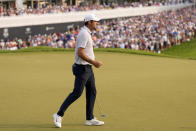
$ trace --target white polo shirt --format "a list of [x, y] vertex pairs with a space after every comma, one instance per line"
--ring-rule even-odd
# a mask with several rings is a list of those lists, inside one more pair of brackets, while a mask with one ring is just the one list
[[77, 64], [88, 65], [92, 65], [78, 56], [78, 48], [84, 48], [84, 51], [87, 56], [92, 59], [95, 60], [95, 58], [93, 48], [93, 41], [91, 35], [91, 31], [87, 28], [89, 27], [83, 26], [85, 27], [82, 27], [78, 35], [76, 40], [75, 55], [75, 63]]

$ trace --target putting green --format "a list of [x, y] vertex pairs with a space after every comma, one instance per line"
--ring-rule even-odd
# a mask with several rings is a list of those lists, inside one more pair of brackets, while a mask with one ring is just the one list
[[84, 126], [85, 116], [85, 92], [67, 111], [63, 119], [63, 125], [62, 129], [58, 129], [53, 126], [52, 114], [56, 112], [67, 95], [72, 91], [74, 78], [71, 71], [71, 67], [74, 61], [74, 52], [66, 53], [26, 53], [4, 54], [0, 54], [0, 127], [0, 131], [35, 131], [55, 130], [78, 131], [161, 131], [189, 131], [196, 130], [196, 61], [190, 60], [144, 56], [126, 54], [108, 53], [96, 53], [96, 58], [104, 63], [101, 69], [94, 69], [98, 93], [97, 98], [103, 113], [108, 116], [105, 118], [100, 118], [97, 105], [95, 105], [95, 116], [105, 121], [105, 125], [100, 127], [92, 127]]

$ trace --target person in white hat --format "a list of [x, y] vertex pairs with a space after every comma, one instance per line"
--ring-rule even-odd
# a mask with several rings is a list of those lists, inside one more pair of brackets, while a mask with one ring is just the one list
[[86, 87], [86, 120], [85, 125], [102, 125], [105, 123], [102, 121], [100, 121], [95, 118], [93, 113], [95, 100], [96, 98], [96, 91], [94, 74], [92, 69], [92, 65], [96, 67], [96, 68], [100, 68], [102, 66], [102, 62], [96, 61], [95, 58], [93, 50], [93, 41], [91, 35], [93, 30], [96, 30], [98, 22], [101, 19], [97, 18], [94, 14], [90, 14], [85, 16], [84, 20], [85, 24], [81, 29], [78, 35], [76, 40], [75, 57], [75, 62], [72, 67], [73, 74], [75, 75], [75, 79], [73, 92], [69, 94], [61, 106], [58, 112], [53, 115], [54, 123], [56, 127], [61, 128], [62, 124], [62, 118], [64, 115], [64, 113], [71, 104], [80, 97], [83, 91], [84, 87]]

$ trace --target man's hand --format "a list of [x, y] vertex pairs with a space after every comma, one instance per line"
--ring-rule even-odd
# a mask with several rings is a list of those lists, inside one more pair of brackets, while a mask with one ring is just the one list
[[77, 52], [79, 57], [93, 65], [97, 68], [100, 68], [102, 66], [102, 62], [93, 60], [91, 59], [85, 54], [84, 49], [85, 48], [78, 48], [78, 52]]
[[103, 65], [102, 62], [96, 61], [94, 61], [93, 64], [96, 68], [99, 68]]

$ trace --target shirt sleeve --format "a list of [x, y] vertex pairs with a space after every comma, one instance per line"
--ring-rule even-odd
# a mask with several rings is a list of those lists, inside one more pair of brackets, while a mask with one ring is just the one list
[[77, 44], [78, 44], [78, 48], [86, 48], [86, 47], [88, 40], [88, 34], [86, 32], [82, 32], [84, 33], [80, 33], [82, 34], [79, 36]]

